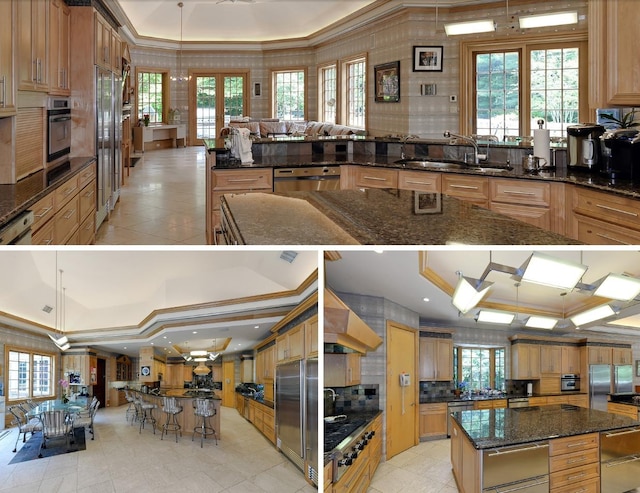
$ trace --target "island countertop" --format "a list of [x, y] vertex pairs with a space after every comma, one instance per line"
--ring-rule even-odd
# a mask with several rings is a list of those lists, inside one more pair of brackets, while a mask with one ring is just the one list
[[467, 411], [452, 413], [453, 418], [476, 449], [480, 450], [510, 446], [558, 438], [629, 428], [640, 425], [637, 421], [618, 415], [596, 410], [569, 405], [563, 404], [534, 407]]
[[503, 215], [442, 194], [432, 194], [440, 201], [431, 213], [417, 213], [415, 207], [415, 193], [411, 191], [380, 189], [307, 192], [232, 194], [222, 196], [222, 210], [229, 222], [228, 227], [235, 241], [245, 245], [280, 244], [385, 244], [439, 245], [454, 244], [530, 245], [534, 244], [555, 245], [578, 244], [575, 240], [556, 234]]

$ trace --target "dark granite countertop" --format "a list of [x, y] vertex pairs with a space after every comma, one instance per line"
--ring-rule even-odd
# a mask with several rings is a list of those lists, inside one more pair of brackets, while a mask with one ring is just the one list
[[275, 194], [256, 193], [223, 195], [221, 208], [229, 214], [233, 229], [240, 232], [239, 244], [254, 245], [298, 244], [317, 245], [349, 244], [410, 245], [556, 245], [579, 244], [574, 240], [442, 194], [436, 196], [442, 202], [433, 213], [415, 213], [415, 193], [410, 191], [378, 189], [336, 191], [294, 192]]
[[256, 397], [255, 395], [243, 392], [237, 391], [236, 389], [236, 393], [240, 394], [250, 400], [257, 402], [266, 406], [274, 410], [275, 406], [275, 405], [273, 401], [264, 399], [263, 397]]
[[355, 411], [347, 413], [344, 419], [333, 422], [324, 422], [324, 441], [325, 461], [331, 453], [337, 445], [349, 437], [357, 436], [360, 433], [375, 419], [383, 412], [379, 410], [373, 410], [371, 411]]
[[97, 159], [94, 157], [77, 157], [70, 159], [70, 167], [68, 171], [52, 183], [47, 184], [47, 177], [44, 170], [36, 172], [14, 184], [8, 184], [0, 185], [0, 227], [10, 221], [21, 213], [28, 209], [33, 204], [63, 184], [68, 179], [81, 171]]
[[427, 397], [421, 397], [419, 402], [422, 404], [452, 402], [469, 402], [489, 400], [516, 399], [539, 397], [559, 396], [580, 395], [586, 395], [585, 393], [577, 391], [566, 391], [561, 393], [541, 394], [532, 394], [532, 396], [511, 394], [493, 395], [476, 395], [469, 397], [458, 397], [451, 395], [447, 396]]
[[516, 445], [557, 438], [628, 428], [637, 426], [639, 422], [626, 417], [597, 410], [562, 404], [536, 407], [465, 411], [452, 413], [453, 418], [462, 428], [464, 432], [476, 449], [488, 449]]

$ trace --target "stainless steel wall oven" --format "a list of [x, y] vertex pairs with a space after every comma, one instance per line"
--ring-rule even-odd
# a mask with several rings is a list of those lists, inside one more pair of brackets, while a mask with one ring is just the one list
[[70, 153], [71, 137], [71, 111], [69, 98], [57, 97], [52, 97], [48, 99], [47, 122], [47, 162], [51, 162]]

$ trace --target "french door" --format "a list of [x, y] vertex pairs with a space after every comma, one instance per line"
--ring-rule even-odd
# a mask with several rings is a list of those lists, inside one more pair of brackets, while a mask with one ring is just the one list
[[202, 145], [202, 139], [219, 137], [221, 129], [228, 124], [231, 118], [249, 114], [248, 72], [229, 73], [211, 72], [203, 72], [201, 73], [192, 73], [189, 102], [189, 125], [190, 145]]

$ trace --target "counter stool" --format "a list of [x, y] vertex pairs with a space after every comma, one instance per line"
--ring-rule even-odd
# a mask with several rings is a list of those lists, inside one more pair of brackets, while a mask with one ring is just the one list
[[128, 403], [128, 407], [127, 407], [125, 416], [127, 421], [129, 420], [129, 416], [131, 415], [131, 422], [132, 424], [136, 416], [135, 399], [133, 395], [129, 391], [128, 389], [124, 389], [125, 397]]
[[163, 405], [162, 409], [166, 416], [166, 422], [163, 424], [162, 429], [161, 440], [163, 440], [164, 433], [171, 431], [175, 431], [176, 444], [178, 441], [178, 432], [181, 436], [181, 427], [177, 420], [176, 416], [183, 411], [183, 407], [178, 405], [175, 397], [163, 397]]
[[153, 414], [153, 409], [157, 409], [156, 405], [146, 401], [145, 402], [140, 396], [136, 401], [136, 406], [139, 422], [140, 420], [139, 434], [144, 427], [144, 426], [147, 421], [152, 423], [153, 428], [153, 432], [155, 435], [156, 425], [156, 420]]
[[209, 419], [217, 414], [212, 399], [193, 399], [194, 415], [197, 419], [192, 438], [192, 442], [196, 433], [201, 434], [201, 449], [203, 446], [203, 442], [207, 435], [214, 435], [216, 446], [217, 444], [217, 436], [215, 431], [212, 427]]

